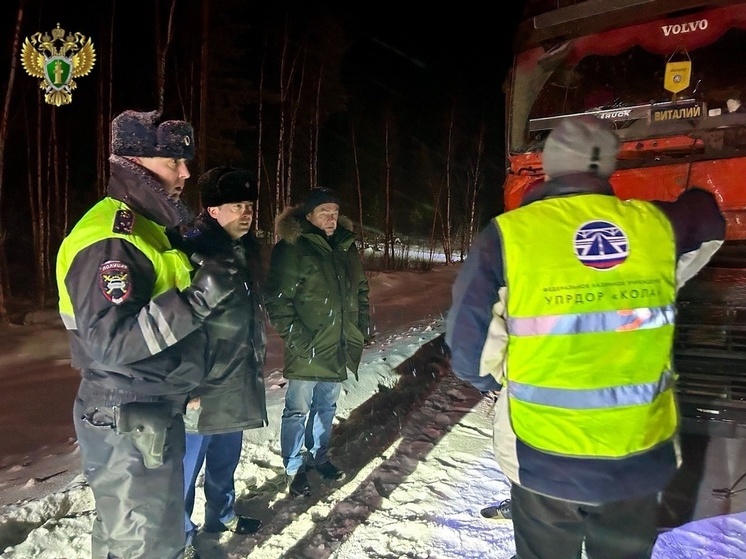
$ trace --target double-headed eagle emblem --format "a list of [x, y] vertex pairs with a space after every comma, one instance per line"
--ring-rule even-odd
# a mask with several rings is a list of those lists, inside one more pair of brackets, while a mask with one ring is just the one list
[[51, 35], [39, 32], [32, 35], [30, 39], [26, 38], [22, 48], [21, 57], [23, 67], [30, 76], [41, 79], [40, 88], [45, 90], [45, 102], [57, 106], [68, 104], [72, 101], [71, 91], [77, 87], [74, 79], [87, 75], [93, 67], [95, 62], [95, 52], [91, 40], [78, 32], [65, 34], [65, 30], [60, 28], [59, 22], [56, 29], [51, 30]]

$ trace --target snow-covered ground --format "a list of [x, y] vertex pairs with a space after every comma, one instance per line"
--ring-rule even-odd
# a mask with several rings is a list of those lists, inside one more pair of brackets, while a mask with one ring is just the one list
[[[255, 536], [200, 534], [196, 542], [203, 559], [326, 559], [414, 559], [506, 559], [514, 555], [512, 524], [482, 519], [478, 510], [509, 495], [509, 484], [495, 463], [492, 450], [492, 402], [450, 374], [442, 346], [443, 316], [449, 304], [454, 267], [438, 267], [425, 274], [406, 272], [378, 274], [371, 278], [374, 319], [379, 332], [377, 342], [365, 351], [358, 381], [348, 380], [340, 399], [332, 449], [333, 460], [349, 474], [343, 482], [331, 483], [310, 474], [314, 494], [308, 499], [290, 499], [285, 492], [278, 436], [285, 384], [279, 371], [278, 345], [271, 348], [267, 377], [270, 427], [245, 432], [242, 459], [237, 475], [238, 512], [261, 518], [265, 524]], [[53, 440], [63, 434], [61, 426], [51, 433], [39, 432], [48, 447], [18, 455], [0, 469], [0, 489], [5, 505], [0, 508], [0, 557], [18, 559], [81, 559], [90, 557], [89, 535], [94, 512], [91, 494], [80, 476], [75, 441]], [[660, 535], [654, 559], [746, 559], [746, 512], [707, 518]], [[28, 328], [26, 333], [16, 328], [11, 349], [0, 365], [2, 387], [19, 390], [30, 382], [27, 373], [32, 370], [42, 383], [64, 376], [61, 372], [45, 374], [45, 366], [27, 364], [36, 359], [51, 369], [59, 366], [57, 330]], [[22, 444], [0, 438], [0, 447], [23, 448]], [[17, 433], [33, 427], [18, 421], [10, 427]], [[0, 408], [3, 420], [21, 415]], [[30, 403], [7, 397], [21, 409]], [[203, 503], [199, 500], [195, 508], [198, 517]], [[66, 408], [72, 404], [60, 395]]]

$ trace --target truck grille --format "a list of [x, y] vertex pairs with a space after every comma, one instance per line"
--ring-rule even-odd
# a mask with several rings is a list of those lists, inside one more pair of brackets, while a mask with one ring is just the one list
[[679, 301], [677, 324], [674, 346], [674, 363], [679, 376], [677, 387], [685, 431], [733, 437], [746, 437], [746, 307], [701, 302]]

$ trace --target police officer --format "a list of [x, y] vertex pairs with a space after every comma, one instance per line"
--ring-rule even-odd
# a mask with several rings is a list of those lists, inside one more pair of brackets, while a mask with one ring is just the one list
[[189, 175], [186, 162], [194, 156], [194, 136], [191, 124], [177, 120], [162, 120], [159, 113], [126, 111], [112, 120], [109, 194], [84, 215], [61, 244], [56, 264], [60, 314], [70, 335], [72, 362], [82, 377], [74, 408], [74, 419], [85, 475], [94, 495], [97, 515], [92, 532], [93, 559], [182, 558], [185, 549], [183, 484], [184, 428], [182, 416], [188, 393], [200, 383], [205, 373], [206, 336], [202, 324], [213, 308], [238, 288], [230, 270], [205, 263], [190, 281], [191, 264], [185, 254], [172, 248], [164, 230], [189, 220], [190, 214], [179, 198]]

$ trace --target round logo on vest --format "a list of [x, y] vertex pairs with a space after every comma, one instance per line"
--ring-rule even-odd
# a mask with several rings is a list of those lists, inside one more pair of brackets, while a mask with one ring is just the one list
[[622, 264], [627, 258], [629, 254], [629, 241], [623, 230], [612, 222], [600, 220], [583, 223], [577, 230], [574, 239], [574, 251], [581, 264], [599, 270], [610, 270]]

